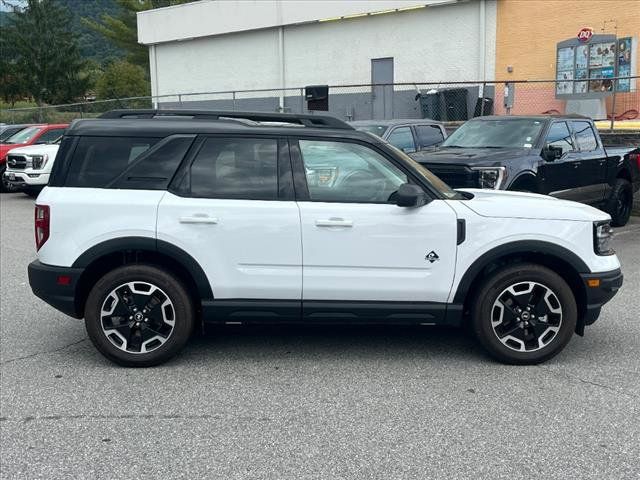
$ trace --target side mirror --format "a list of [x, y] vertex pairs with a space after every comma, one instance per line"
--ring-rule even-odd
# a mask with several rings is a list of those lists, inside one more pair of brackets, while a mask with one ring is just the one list
[[551, 162], [561, 158], [563, 154], [562, 147], [553, 146], [546, 144], [542, 151], [542, 157], [547, 161]]
[[396, 193], [396, 204], [401, 207], [420, 207], [428, 203], [428, 199], [424, 191], [416, 185], [405, 183], [400, 186]]

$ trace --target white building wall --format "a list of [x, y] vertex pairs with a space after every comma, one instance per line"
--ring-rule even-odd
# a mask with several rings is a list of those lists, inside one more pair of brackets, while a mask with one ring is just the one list
[[487, 0], [485, 10], [484, 41], [485, 59], [480, 58], [480, 34], [482, 27], [480, 0], [385, 14], [323, 22], [317, 22], [214, 36], [176, 42], [155, 44], [155, 75], [153, 93], [159, 95], [194, 92], [272, 88], [281, 88], [278, 35], [278, 28], [284, 28], [284, 87], [298, 87], [310, 84], [342, 84], [371, 83], [371, 58], [394, 57], [394, 77], [395, 82], [475, 80], [481, 79], [483, 71], [487, 79], [493, 79], [495, 50], [495, 0]]

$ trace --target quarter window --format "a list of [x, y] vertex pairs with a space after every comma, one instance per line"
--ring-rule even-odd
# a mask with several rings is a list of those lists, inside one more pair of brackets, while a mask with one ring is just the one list
[[73, 156], [65, 184], [69, 187], [82, 187], [105, 188], [131, 165], [135, 159], [152, 146], [158, 142], [159, 138], [119, 137], [93, 137], [87, 136], [80, 139]]
[[574, 121], [572, 123], [577, 144], [579, 151], [591, 151], [596, 150], [598, 145], [595, 135], [591, 126], [589, 122]]
[[439, 126], [431, 125], [416, 125], [416, 131], [418, 140], [418, 144], [419, 148], [422, 148], [439, 145], [444, 141], [444, 137], [441, 129]]
[[307, 140], [299, 141], [311, 201], [354, 203], [387, 203], [392, 201], [392, 196], [402, 184], [408, 182], [407, 176], [385, 157], [370, 148], [354, 143]]
[[64, 133], [65, 129], [52, 129], [43, 133], [36, 141], [37, 144], [43, 144], [52, 143], [59, 139]]
[[414, 141], [412, 133], [410, 127], [399, 127], [394, 129], [388, 137], [387, 141], [394, 146], [406, 152], [415, 152], [416, 150]]
[[570, 132], [566, 123], [567, 122], [557, 122], [552, 124], [546, 139], [546, 143], [551, 146], [562, 148], [562, 154], [574, 150], [574, 148]]
[[266, 200], [276, 200], [278, 196], [278, 180], [277, 169], [278, 147], [276, 139], [220, 138], [214, 137], [205, 140], [203, 145], [191, 166], [188, 178], [191, 195], [197, 197]]

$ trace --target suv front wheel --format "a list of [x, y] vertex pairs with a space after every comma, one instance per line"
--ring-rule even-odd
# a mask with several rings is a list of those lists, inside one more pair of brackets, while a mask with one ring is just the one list
[[172, 275], [157, 267], [148, 265], [127, 265], [113, 270], [98, 281], [89, 294], [85, 309], [85, 324], [89, 337], [98, 350], [109, 359], [123, 366], [136, 367], [146, 367], [156, 365], [164, 362], [179, 352], [189, 339], [194, 326], [194, 308], [190, 297], [182, 283]]
[[519, 264], [499, 270], [490, 276], [475, 298], [472, 308], [472, 323], [475, 334], [482, 346], [495, 358], [508, 364], [533, 364], [540, 363], [554, 356], [562, 350], [569, 341], [575, 330], [577, 319], [577, 305], [572, 290], [562, 278], [548, 268], [533, 264]]

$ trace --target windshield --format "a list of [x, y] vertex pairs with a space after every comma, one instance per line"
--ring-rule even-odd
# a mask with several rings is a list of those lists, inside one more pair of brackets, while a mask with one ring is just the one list
[[388, 127], [387, 125], [365, 125], [361, 126], [356, 126], [357, 130], [363, 131], [367, 132], [372, 133], [382, 138], [384, 134]]
[[29, 127], [20, 131], [7, 139], [4, 143], [9, 144], [21, 144], [26, 143], [35, 137], [42, 127]]
[[390, 147], [400, 156], [415, 169], [414, 172], [422, 178], [425, 182], [429, 183], [432, 187], [443, 195], [447, 199], [455, 199], [459, 200], [467, 198], [460, 193], [454, 190], [429, 170], [417, 162], [401, 150], [385, 141], [385, 143]]
[[461, 126], [445, 140], [441, 147], [464, 148], [532, 148], [542, 131], [544, 125], [542, 120], [528, 119], [511, 119], [503, 120], [498, 119], [494, 120], [469, 121]]
[[8, 127], [4, 127], [4, 130], [0, 132], [0, 142], [4, 143], [7, 139], [14, 135], [25, 128], [26, 127], [18, 127], [6, 126]]

